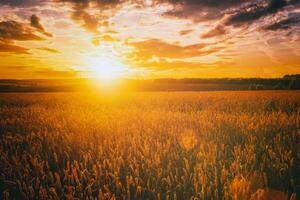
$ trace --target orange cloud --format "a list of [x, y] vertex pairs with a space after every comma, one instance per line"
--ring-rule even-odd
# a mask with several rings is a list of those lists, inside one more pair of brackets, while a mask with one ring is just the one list
[[32, 30], [25, 26], [20, 23], [10, 20], [12, 21], [4, 21], [0, 22], [0, 39], [5, 40], [44, 40], [41, 37], [34, 34]]
[[18, 46], [11, 44], [1, 43], [0, 41], [0, 52], [9, 52], [19, 54], [28, 54], [28, 49], [23, 47]]
[[[39, 41], [44, 39], [36, 34], [28, 25], [17, 22], [13, 20], [9, 20], [7, 21], [1, 21], [0, 24], [0, 52], [7, 52], [19, 54], [28, 54], [28, 48], [23, 47], [15, 45], [15, 41], [28, 41], [35, 40]], [[52, 35], [51, 34], [46, 32], [43, 27], [40, 23], [38, 17], [32, 14], [31, 19], [31, 26], [35, 27], [40, 32], [48, 36]]]
[[138, 59], [147, 60], [145, 59], [150, 59], [154, 57], [171, 58], [185, 58], [196, 57], [210, 54], [211, 53], [218, 51], [217, 49], [211, 50], [201, 50], [205, 47], [207, 47], [207, 44], [203, 43], [196, 44], [185, 46], [178, 45], [176, 44], [172, 44], [156, 39], [150, 39], [148, 40], [136, 42], [130, 42], [127, 44], [135, 48], [134, 54]]
[[52, 53], [61, 53], [61, 52], [55, 49], [44, 47], [42, 48], [38, 48], [38, 49], [46, 51]]
[[189, 34], [194, 30], [191, 29], [187, 29], [189, 30], [183, 30], [178, 33], [181, 35], [185, 35]]
[[107, 42], [116, 42], [120, 41], [119, 39], [110, 35], [106, 35], [108, 34], [100, 36], [95, 37], [92, 39], [92, 43], [97, 46], [102, 42], [100, 41]]
[[209, 38], [218, 36], [226, 34], [226, 30], [225, 30], [224, 26], [220, 25], [217, 25], [216, 27], [210, 30], [202, 35], [200, 36], [203, 38]]
[[50, 37], [52, 37], [52, 34], [47, 32], [46, 32], [44, 28], [40, 22], [40, 18], [38, 16], [34, 15], [33, 14], [30, 18], [30, 23], [32, 27], [34, 27], [44, 34]]

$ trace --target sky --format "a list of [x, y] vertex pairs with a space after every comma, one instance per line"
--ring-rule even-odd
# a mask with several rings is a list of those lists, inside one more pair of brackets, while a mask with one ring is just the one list
[[267, 78], [280, 77], [286, 74], [295, 74], [300, 73], [300, 0], [132, 0], [128, 1], [120, 0], [0, 0], [0, 79], [70, 78], [84, 78], [88, 77], [107, 78], [135, 78], [139, 79], [158, 78], [212, 78], [263, 77]]

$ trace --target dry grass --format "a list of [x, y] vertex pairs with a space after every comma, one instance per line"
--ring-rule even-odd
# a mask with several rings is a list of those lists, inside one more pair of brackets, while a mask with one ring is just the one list
[[178, 199], [250, 199], [256, 199], [267, 189], [285, 192], [283, 196], [299, 191], [300, 179], [300, 128], [300, 92], [237, 92], [165, 93], [131, 93], [112, 97], [78, 93], [42, 94], [0, 94], [0, 191], [3, 199]]

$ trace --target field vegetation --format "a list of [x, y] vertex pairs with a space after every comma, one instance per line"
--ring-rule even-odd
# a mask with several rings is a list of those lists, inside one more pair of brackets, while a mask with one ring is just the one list
[[23, 93], [0, 94], [0, 199], [7, 199], [113, 199], [166, 199], [170, 200], [201, 199], [265, 199], [271, 196], [283, 199], [296, 199], [300, 189], [300, 92], [261, 91], [261, 92], [144, 92], [109, 96], [80, 93]]

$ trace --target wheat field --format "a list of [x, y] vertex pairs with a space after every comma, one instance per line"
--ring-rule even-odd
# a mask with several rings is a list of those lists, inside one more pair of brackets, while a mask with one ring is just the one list
[[260, 91], [256, 92], [146, 92], [115, 95], [99, 95], [84, 93], [23, 93], [0, 94], [0, 199], [127, 199], [175, 199], [179, 200], [192, 199], [275, 199], [296, 199], [300, 188], [300, 92]]

